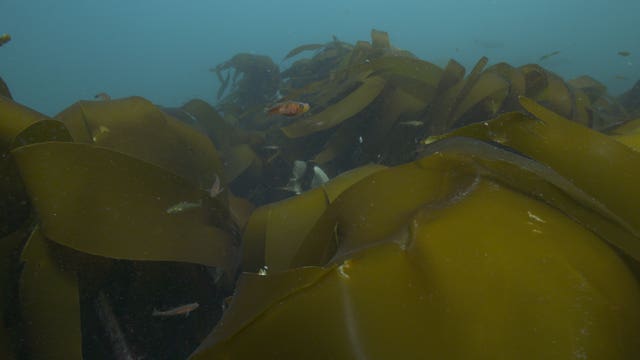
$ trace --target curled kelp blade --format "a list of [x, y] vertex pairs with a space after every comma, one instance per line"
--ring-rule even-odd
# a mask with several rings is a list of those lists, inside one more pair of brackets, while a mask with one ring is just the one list
[[313, 133], [331, 128], [337, 125], [360, 112], [372, 102], [380, 93], [383, 90], [385, 82], [382, 78], [374, 76], [366, 79], [363, 82], [358, 88], [337, 103], [328, 107], [323, 111], [311, 117], [297, 121], [291, 125], [281, 128], [285, 135], [291, 138], [295, 138], [305, 136]]
[[[635, 279], [621, 258], [595, 235], [556, 209], [488, 178], [479, 175], [471, 188], [455, 200], [434, 208], [427, 204], [406, 215], [396, 228], [371, 247], [362, 248], [328, 267], [304, 267], [284, 271], [242, 275], [235, 295], [223, 320], [191, 358], [197, 359], [275, 357], [298, 358], [355, 357], [385, 359], [396, 356], [411, 358], [418, 354], [437, 358], [470, 357], [521, 356], [524, 349], [531, 358], [572, 357], [576, 342], [584, 353], [597, 357], [628, 358], [640, 350], [636, 339], [640, 334], [640, 290]], [[344, 214], [343, 221], [377, 228], [377, 222], [362, 221], [359, 213]], [[444, 165], [448, 160], [434, 156], [432, 160], [454, 171], [459, 164]], [[439, 172], [441, 168], [424, 163], [423, 172]], [[346, 243], [358, 232], [341, 234]], [[411, 192], [415, 189], [396, 188], [396, 193]], [[389, 213], [395, 202], [378, 211]], [[542, 294], [555, 294], [545, 301], [539, 301]], [[577, 303], [581, 311], [560, 311], [573, 308]], [[372, 186], [369, 195], [376, 196], [377, 187]], [[481, 327], [468, 326], [477, 323], [486, 324]]]
[[77, 103], [60, 113], [55, 117], [65, 123], [76, 142], [90, 143], [115, 150], [158, 166], [188, 179], [203, 190], [209, 188], [217, 176], [223, 177], [222, 165], [214, 145], [206, 136], [192, 127], [170, 116], [142, 97], [131, 97], [123, 99], [110, 101], [82, 101]]
[[76, 272], [61, 265], [54, 255], [50, 242], [44, 237], [37, 227], [31, 235], [23, 251], [21, 258], [24, 264], [20, 285], [20, 303], [23, 329], [22, 335], [25, 340], [25, 350], [30, 358], [37, 359], [63, 358], [68, 359], [82, 359], [82, 343], [80, 309], [80, 302], [77, 276]]
[[[637, 152], [607, 136], [570, 121], [541, 106], [530, 99], [522, 97], [520, 100], [523, 107], [533, 114], [537, 119], [528, 117], [520, 113], [509, 113], [490, 121], [458, 129], [446, 136], [467, 136], [496, 142], [522, 153], [550, 167], [583, 191], [593, 197], [619, 219], [620, 224], [637, 238], [640, 233], [640, 218], [635, 210], [640, 198], [634, 197], [633, 187], [636, 179], [640, 174], [640, 158]], [[614, 238], [610, 240], [636, 260], [640, 260], [640, 241], [618, 241]]]
[[[39, 216], [43, 234], [52, 241], [85, 253], [117, 259], [188, 262], [222, 268], [227, 275], [233, 273], [238, 261], [234, 241], [229, 231], [229, 219], [226, 205], [216, 198], [211, 199], [208, 193], [195, 187], [186, 179], [153, 165], [118, 152], [89, 144], [49, 142], [30, 145], [16, 149], [11, 153], [15, 157], [30, 198]], [[200, 206], [189, 206], [180, 204], [197, 204]]]
[[4, 236], [18, 229], [27, 218], [30, 210], [29, 202], [13, 158], [10, 154], [10, 150], [23, 145], [45, 141], [71, 141], [71, 138], [63, 123], [51, 119], [42, 114], [6, 98], [0, 97], [0, 175], [0, 225], [0, 236]]

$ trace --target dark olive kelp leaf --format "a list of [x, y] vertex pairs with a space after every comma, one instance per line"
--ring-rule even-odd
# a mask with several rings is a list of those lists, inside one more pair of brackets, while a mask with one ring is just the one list
[[11, 340], [17, 340], [14, 335], [16, 334], [16, 324], [10, 324], [10, 321], [16, 319], [9, 319], [10, 314], [14, 314], [16, 309], [12, 308], [14, 304], [14, 286], [19, 273], [18, 261], [20, 248], [28, 236], [28, 232], [22, 229], [0, 238], [0, 357], [3, 359], [16, 359], [15, 347]]
[[80, 305], [77, 277], [75, 271], [67, 270], [60, 264], [53, 254], [51, 245], [37, 228], [32, 234], [22, 254], [22, 259], [25, 263], [21, 279], [20, 294], [21, 311], [25, 343], [30, 359], [82, 359]]
[[282, 128], [282, 130], [289, 138], [295, 138], [305, 136], [313, 133], [331, 128], [337, 125], [360, 112], [366, 107], [380, 94], [384, 87], [385, 82], [382, 78], [374, 76], [365, 79], [361, 85], [355, 90], [337, 103], [330, 106], [320, 113], [305, 119], [300, 120], [291, 125]]
[[223, 268], [228, 274], [232, 273], [237, 261], [232, 238], [228, 233], [212, 224], [217, 223], [223, 226], [228, 216], [225, 205], [217, 199], [210, 199], [208, 193], [196, 188], [187, 180], [156, 166], [108, 149], [88, 144], [49, 142], [21, 147], [13, 151], [28, 193], [41, 221], [43, 234], [53, 241], [76, 250], [96, 255], [120, 259], [188, 262]]
[[184, 177], [202, 189], [209, 189], [217, 176], [222, 176], [222, 164], [212, 143], [204, 134], [168, 115], [140, 96], [110, 101], [80, 101], [56, 116], [67, 125], [75, 141], [94, 144], [107, 147], [163, 168]]
[[44, 115], [19, 104], [7, 98], [0, 97], [0, 237], [17, 230], [26, 219], [29, 212], [29, 203], [15, 163], [9, 152], [13, 148], [31, 143], [54, 140], [61, 141], [70, 141], [71, 138], [63, 123], [48, 118]]
[[10, 91], [8, 87], [2, 78], [0, 76], [0, 96], [2, 96], [12, 99], [12, 97]]

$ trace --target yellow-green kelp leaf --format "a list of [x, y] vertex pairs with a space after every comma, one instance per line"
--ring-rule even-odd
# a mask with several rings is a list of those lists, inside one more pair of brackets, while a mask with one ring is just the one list
[[[272, 306], [285, 299], [297, 291], [313, 285], [332, 269], [326, 269], [314, 267], [298, 268], [288, 272], [276, 272], [268, 276], [258, 274], [246, 273], [241, 275], [236, 285], [236, 293], [243, 296], [234, 296], [231, 301], [230, 308], [223, 314], [223, 318], [192, 355], [190, 359], [211, 359], [220, 358], [212, 354], [211, 347], [231, 337], [237, 332], [252, 325], [256, 318], [267, 311]], [[264, 338], [264, 346], [270, 342], [270, 338]], [[219, 326], [224, 323], [229, 326]]]
[[293, 49], [284, 57], [283, 61], [295, 56], [303, 52], [307, 51], [311, 51], [319, 49], [325, 46], [325, 44], [306, 44], [297, 47]]
[[[438, 207], [425, 206], [406, 216], [392, 234], [327, 268], [299, 268], [280, 273], [240, 276], [252, 286], [239, 286], [230, 307], [219, 325], [191, 358], [198, 359], [302, 358], [307, 359], [348, 358], [362, 359], [417, 358], [477, 358], [488, 359], [500, 357], [526, 359], [553, 358], [573, 358], [577, 353], [588, 358], [633, 359], [640, 349], [640, 289], [632, 274], [618, 255], [596, 236], [556, 209], [491, 180], [479, 177], [465, 194]], [[359, 214], [353, 214], [342, 221], [360, 224]], [[377, 211], [388, 213], [395, 208], [391, 205]], [[414, 189], [395, 188], [397, 193], [410, 192]], [[372, 228], [377, 224], [370, 219], [366, 220]]]
[[49, 142], [20, 147], [12, 152], [17, 162], [28, 193], [41, 221], [43, 234], [49, 239], [63, 245], [85, 253], [119, 259], [187, 262], [223, 268], [230, 275], [237, 264], [236, 252], [230, 234], [211, 224], [224, 224], [229, 219], [226, 207], [218, 198], [210, 199], [207, 192], [197, 189], [187, 180], [163, 169], [118, 152], [88, 144]]
[[611, 137], [620, 142], [628, 146], [634, 150], [640, 152], [640, 119], [636, 119], [628, 122], [615, 129], [611, 133]]
[[502, 115], [494, 120], [461, 128], [445, 136], [467, 136], [496, 142], [513, 149], [549, 166], [595, 199], [616, 216], [619, 223], [637, 238], [633, 241], [624, 241], [618, 238], [608, 239], [634, 259], [640, 261], [640, 215], [637, 210], [640, 198], [634, 188], [640, 173], [640, 155], [628, 147], [605, 135], [568, 120], [537, 104], [531, 99], [521, 97], [520, 102], [524, 108], [539, 119], [532, 119], [520, 113], [510, 113]]
[[265, 267], [271, 271], [289, 269], [292, 261], [302, 242], [317, 220], [326, 209], [328, 204], [334, 201], [341, 193], [352, 185], [372, 174], [386, 168], [382, 165], [370, 164], [341, 174], [318, 188], [313, 189], [295, 197], [260, 207], [253, 212], [243, 237], [243, 271], [256, 272], [260, 269]]
[[288, 126], [281, 128], [285, 135], [291, 138], [295, 138], [305, 136], [313, 133], [331, 128], [357, 114], [365, 108], [380, 94], [384, 87], [385, 81], [380, 77], [374, 76], [365, 79], [359, 87], [337, 103], [330, 106], [320, 113], [305, 119], [300, 120]]
[[61, 265], [53, 254], [50, 243], [46, 240], [39, 230], [35, 228], [22, 254], [22, 259], [25, 263], [21, 279], [20, 294], [21, 311], [26, 351], [30, 359], [82, 359], [82, 343], [80, 309], [77, 275], [74, 271], [67, 270]]
[[56, 116], [66, 124], [76, 142], [92, 143], [118, 151], [161, 167], [188, 179], [202, 189], [209, 189], [217, 177], [222, 175], [222, 164], [212, 143], [207, 136], [161, 111], [147, 100], [139, 96], [111, 101], [80, 101]]

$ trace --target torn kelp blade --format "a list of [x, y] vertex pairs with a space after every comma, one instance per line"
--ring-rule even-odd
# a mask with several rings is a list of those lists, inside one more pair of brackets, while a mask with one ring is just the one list
[[[108, 149], [88, 144], [49, 142], [21, 147], [13, 151], [28, 193], [41, 221], [43, 234], [52, 241], [85, 253], [117, 259], [187, 262], [222, 268], [228, 274], [232, 274], [238, 262], [236, 249], [231, 235], [212, 224], [228, 221], [228, 212], [222, 211], [227, 208], [215, 199], [210, 199], [208, 193], [198, 189], [186, 179], [151, 164]], [[201, 202], [201, 206], [174, 213], [168, 210], [183, 202], [188, 203]]]

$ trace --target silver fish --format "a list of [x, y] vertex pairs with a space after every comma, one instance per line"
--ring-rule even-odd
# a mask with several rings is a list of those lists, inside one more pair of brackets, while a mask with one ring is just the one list
[[198, 302], [194, 302], [164, 311], [161, 311], [154, 309], [152, 313], [152, 316], [168, 317], [182, 315], [188, 316], [190, 312], [196, 310], [199, 306]]
[[184, 212], [188, 210], [197, 208], [202, 206], [202, 200], [201, 200], [197, 202], [191, 202], [183, 201], [176, 204], [166, 209], [166, 213], [169, 214], [176, 214]]

